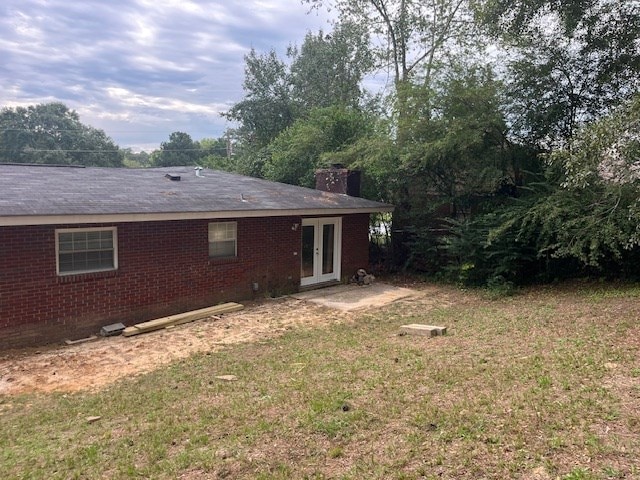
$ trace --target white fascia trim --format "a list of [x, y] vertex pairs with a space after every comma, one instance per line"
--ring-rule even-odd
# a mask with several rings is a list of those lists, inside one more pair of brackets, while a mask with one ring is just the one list
[[242, 218], [297, 216], [343, 215], [350, 214], [391, 212], [395, 209], [392, 205], [382, 207], [366, 208], [320, 209], [263, 210], [231, 211], [189, 212], [120, 214], [108, 214], [56, 215], [10, 216], [0, 217], [0, 226], [52, 225], [63, 224], [84, 224], [107, 223], [162, 221], [205, 219], [219, 219]]

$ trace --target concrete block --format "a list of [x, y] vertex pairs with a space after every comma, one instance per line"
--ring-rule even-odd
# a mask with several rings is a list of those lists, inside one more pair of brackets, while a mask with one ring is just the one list
[[410, 324], [408, 325], [404, 325], [400, 327], [400, 333], [408, 335], [419, 335], [433, 337], [433, 336], [444, 335], [446, 334], [446, 327], [426, 325], [420, 324]]
[[125, 325], [121, 323], [114, 323], [116, 324], [107, 325], [102, 327], [100, 331], [100, 334], [105, 337], [110, 336], [114, 336], [119, 335], [124, 331], [125, 327]]

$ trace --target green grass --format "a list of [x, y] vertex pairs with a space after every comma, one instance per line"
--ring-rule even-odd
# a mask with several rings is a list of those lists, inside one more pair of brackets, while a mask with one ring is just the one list
[[[452, 292], [456, 301], [450, 308], [426, 308], [419, 303], [397, 303], [375, 313], [361, 313], [354, 322], [313, 330], [292, 331], [276, 340], [233, 346], [219, 353], [199, 354], [134, 380], [123, 380], [97, 393], [37, 395], [0, 398], [0, 479], [182, 478], [338, 479], [520, 478], [540, 469], [551, 478], [576, 479], [639, 478], [640, 439], [638, 435], [638, 374], [640, 367], [637, 286], [582, 287], [522, 291], [516, 296], [492, 300], [472, 292]], [[449, 335], [432, 339], [397, 335], [399, 326], [410, 322], [447, 325]], [[237, 381], [224, 382], [214, 378], [222, 374], [237, 375]], [[98, 422], [87, 423], [87, 416], [100, 415]]]

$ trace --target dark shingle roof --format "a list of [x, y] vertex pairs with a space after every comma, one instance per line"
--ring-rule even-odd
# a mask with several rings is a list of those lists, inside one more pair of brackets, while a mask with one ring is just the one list
[[[202, 170], [202, 177], [197, 177], [193, 167], [179, 167], [146, 169], [55, 167], [23, 165], [0, 165], [0, 223], [10, 217], [89, 215], [129, 215], [218, 213], [235, 214], [239, 217], [246, 216], [289, 214], [310, 212], [320, 214], [391, 211], [393, 206], [364, 199], [299, 187], [213, 170]], [[179, 176], [181, 181], [173, 181], [165, 175]]]

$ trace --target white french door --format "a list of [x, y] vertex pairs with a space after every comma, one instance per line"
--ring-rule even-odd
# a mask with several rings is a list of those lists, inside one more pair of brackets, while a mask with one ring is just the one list
[[302, 243], [301, 266], [301, 286], [310, 285], [340, 279], [341, 251], [341, 218], [336, 216], [331, 218], [315, 218], [302, 220]]

